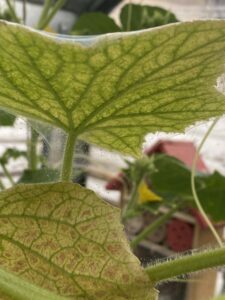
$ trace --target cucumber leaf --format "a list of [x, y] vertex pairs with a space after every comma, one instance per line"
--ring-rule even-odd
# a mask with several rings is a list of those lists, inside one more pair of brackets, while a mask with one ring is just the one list
[[201, 201], [201, 203], [206, 213], [215, 221], [225, 221], [225, 177], [218, 172], [214, 172], [213, 174], [206, 176], [203, 178], [204, 184], [202, 188], [198, 190], [198, 194]]
[[20, 185], [0, 193], [0, 267], [8, 272], [12, 272], [40, 287], [51, 291], [60, 296], [68, 297], [72, 299], [84, 300], [123, 300], [127, 299], [136, 300], [155, 300], [157, 293], [154, 289], [152, 284], [142, 268], [138, 260], [131, 251], [120, 223], [120, 213], [118, 209], [113, 207], [100, 199], [91, 191], [71, 183], [57, 183], [55, 184]]
[[[164, 201], [174, 199], [184, 200], [188, 201], [188, 206], [196, 206], [194, 201], [190, 182], [191, 174], [191, 170], [182, 162], [173, 157], [165, 155], [157, 154], [152, 158], [150, 158], [153, 163], [154, 167], [148, 174], [146, 177], [150, 180], [151, 188], [158, 194], [164, 198]], [[216, 222], [225, 220], [225, 178], [222, 174], [215, 172], [211, 174], [197, 173], [195, 177], [196, 190], [202, 206], [205, 212]]]
[[139, 155], [144, 136], [150, 132], [162, 131], [169, 132], [179, 132], [195, 122], [224, 114], [225, 110], [225, 97], [215, 87], [219, 76], [224, 72], [225, 54], [225, 20], [201, 21], [174, 24], [138, 32], [130, 33], [116, 33], [87, 40], [85, 46], [71, 40], [63, 40], [48, 36], [25, 27], [0, 21], [0, 106], [26, 117], [49, 123], [68, 132], [73, 132], [76, 136], [103, 147], [133, 155]]
[[[150, 181], [153, 191], [157, 192], [162, 196], [166, 198], [175, 198], [192, 199], [192, 193], [190, 180], [191, 176], [191, 170], [181, 161], [173, 157], [162, 154], [156, 154], [153, 158], [149, 158], [153, 161], [154, 169], [150, 171], [147, 177]], [[204, 186], [202, 176], [196, 175], [195, 180], [197, 190], [203, 186]]]

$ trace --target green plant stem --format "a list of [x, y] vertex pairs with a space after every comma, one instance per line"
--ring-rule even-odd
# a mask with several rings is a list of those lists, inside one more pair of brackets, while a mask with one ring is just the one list
[[10, 14], [14, 22], [19, 23], [20, 23], [20, 20], [17, 15], [15, 9], [12, 4], [11, 1], [12, 0], [6, 0], [6, 1], [8, 8]]
[[43, 29], [42, 24], [47, 17], [52, 4], [52, 0], [45, 0], [44, 3], [44, 4], [41, 15], [39, 19], [38, 23], [36, 27], [40, 30]]
[[27, 9], [27, 0], [23, 0], [23, 24], [25, 25], [26, 24], [27, 12], [26, 7]]
[[0, 190], [4, 190], [5, 188], [4, 184], [3, 183], [1, 179], [0, 182]]
[[63, 163], [62, 167], [61, 176], [61, 181], [71, 181], [72, 172], [73, 168], [74, 150], [75, 145], [76, 141], [76, 135], [72, 132], [70, 133], [69, 133], [67, 138], [66, 145], [64, 153]]
[[37, 152], [37, 146], [39, 134], [32, 128], [31, 127], [30, 135], [30, 139], [28, 143], [29, 143], [29, 169], [33, 171], [35, 171], [37, 168], [38, 161]]
[[126, 30], [127, 28], [127, 31], [130, 31], [131, 25], [132, 10], [132, 5], [131, 0], [129, 2], [128, 11], [128, 15], [127, 26]]
[[51, 11], [48, 9], [48, 13], [39, 24], [39, 28], [37, 29], [41, 29], [40, 30], [45, 28], [51, 21], [55, 15], [61, 8], [65, 3], [67, 1], [63, 0], [58, 0], [52, 8]]
[[188, 255], [177, 257], [173, 260], [169, 260], [165, 262], [158, 263], [149, 267], [145, 268], [145, 270], [152, 282], [156, 283], [170, 279], [174, 278], [174, 277], [194, 272], [199, 271], [210, 268], [218, 267], [224, 265], [225, 265], [225, 247], [221, 248], [213, 249], [209, 250], [205, 250], [201, 252], [195, 253]]
[[15, 183], [10, 173], [5, 165], [5, 164], [0, 165], [2, 166], [3, 171], [5, 175], [8, 179], [12, 185], [15, 185]]
[[192, 193], [198, 209], [204, 218], [204, 219], [211, 231], [216, 240], [220, 247], [224, 246], [216, 230], [208, 217], [205, 212], [202, 206], [196, 190], [195, 181], [196, 167], [199, 156], [199, 154], [205, 142], [215, 126], [219, 119], [220, 118], [216, 118], [208, 129], [201, 142], [197, 149], [196, 154], [195, 154], [192, 166], [191, 175], [191, 183]]
[[164, 214], [155, 221], [147, 226], [144, 230], [131, 241], [130, 244], [131, 247], [134, 248], [143, 240], [148, 236], [151, 234], [167, 221], [169, 219], [170, 219], [173, 214], [178, 210], [178, 206], [174, 207], [166, 213]]
[[123, 209], [122, 217], [122, 221], [125, 221], [127, 218], [128, 213], [135, 203], [137, 199], [138, 195], [138, 189], [141, 179], [139, 182], [135, 183], [135, 185], [133, 187], [132, 193], [128, 203], [124, 210]]

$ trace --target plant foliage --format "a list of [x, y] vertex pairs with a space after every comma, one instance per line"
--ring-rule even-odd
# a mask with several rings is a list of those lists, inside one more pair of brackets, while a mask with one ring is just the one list
[[[225, 114], [225, 97], [215, 87], [217, 79], [224, 71], [225, 53], [225, 21], [195, 21], [132, 33], [118, 33], [88, 40], [84, 45], [72, 40], [63, 41], [25, 27], [0, 21], [0, 106], [15, 113], [63, 129], [69, 136], [64, 159], [66, 167], [72, 163], [75, 138], [83, 139], [109, 149], [135, 155], [139, 154], [145, 134], [158, 131], [181, 131], [194, 122]], [[139, 299], [153, 300], [158, 297], [152, 283], [130, 250], [119, 221], [119, 211], [102, 201], [92, 192], [71, 183], [36, 185], [21, 185], [0, 193], [0, 265], [5, 271], [14, 273], [40, 287], [54, 292], [59, 295], [74, 299], [106, 300]], [[13, 297], [0, 279], [0, 289], [5, 296], [0, 295], [4, 300]]]
[[4, 22], [0, 22], [0, 88], [0, 105], [18, 114], [51, 124], [90, 142], [114, 150], [136, 155], [140, 154], [140, 150], [145, 134], [158, 131], [175, 132], [181, 131], [189, 125], [201, 120], [214, 116], [221, 115], [225, 112], [225, 98], [215, 87], [217, 78], [223, 73], [223, 66], [225, 59], [224, 21], [198, 21], [171, 25], [132, 34], [117, 34], [97, 39], [90, 46], [86, 47], [74, 42], [57, 40], [19, 25], [14, 25]]
[[119, 210], [104, 202], [91, 191], [71, 183], [56, 183], [58, 184], [21, 185], [0, 193], [0, 234], [1, 240], [0, 263], [1, 267], [18, 275], [41, 287], [52, 291], [59, 295], [69, 297], [73, 299], [119, 299], [155, 299], [155, 292], [150, 281], [142, 268], [137, 258], [132, 254], [124, 234], [120, 219]]

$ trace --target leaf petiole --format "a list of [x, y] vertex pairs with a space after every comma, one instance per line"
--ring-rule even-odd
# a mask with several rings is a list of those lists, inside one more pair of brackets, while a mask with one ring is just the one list
[[28, 156], [29, 162], [29, 169], [33, 171], [35, 171], [37, 168], [37, 150], [37, 146], [39, 134], [32, 128], [30, 130], [30, 137], [28, 141], [29, 157]]
[[20, 23], [20, 20], [16, 13], [15, 9], [12, 4], [11, 1], [12, 0], [6, 0], [6, 1], [8, 8], [10, 14], [14, 22], [19, 23]]
[[42, 24], [47, 17], [51, 6], [52, 2], [51, 0], [48, 0], [44, 1], [44, 4], [41, 15], [39, 19], [38, 23], [36, 27], [40, 30], [43, 29]]
[[73, 168], [74, 150], [75, 145], [76, 141], [76, 135], [72, 132], [73, 133], [69, 133], [67, 139], [65, 148], [64, 153], [63, 163], [61, 173], [61, 181], [65, 181], [66, 182], [71, 181], [71, 177]]
[[154, 222], [149, 224], [144, 230], [131, 241], [130, 245], [133, 249], [134, 248], [143, 240], [149, 235], [151, 234], [167, 221], [169, 219], [170, 219], [173, 214], [178, 210], [178, 206], [177, 205], [171, 209], [166, 213], [164, 214], [155, 221]]
[[5, 188], [4, 184], [3, 183], [1, 179], [0, 182], [0, 190], [4, 190]]
[[43, 15], [40, 21], [39, 22], [37, 27], [41, 30], [45, 28], [51, 21], [55, 15], [62, 7], [65, 3], [65, 0], [58, 0], [52, 8], [51, 11], [49, 5], [51, 6], [51, 2], [50, 0], [50, 4], [46, 5], [46, 11], [43, 12]]
[[189, 255], [181, 256], [174, 259], [152, 265], [146, 268], [145, 271], [151, 280], [155, 283], [168, 280], [178, 276], [194, 272], [203, 270], [209, 268], [217, 267], [225, 265], [225, 247], [219, 248], [208, 250], [202, 251], [197, 253], [193, 253]]

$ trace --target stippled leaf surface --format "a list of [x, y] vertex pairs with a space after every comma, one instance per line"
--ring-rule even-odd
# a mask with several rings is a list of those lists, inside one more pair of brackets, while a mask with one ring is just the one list
[[77, 184], [63, 183], [55, 184], [22, 185], [0, 193], [0, 266], [7, 271], [14, 273], [36, 285], [51, 291], [59, 295], [73, 299], [89, 299], [120, 300], [129, 299], [138, 300], [142, 299], [155, 300], [157, 296], [147, 276], [141, 267], [139, 261], [131, 252], [120, 223], [119, 210], [104, 202], [91, 191], [83, 188]]
[[215, 116], [222, 115], [225, 111], [225, 97], [215, 87], [218, 76], [224, 72], [225, 54], [225, 21], [200, 21], [176, 24], [132, 33], [117, 33], [86, 40], [86, 44], [82, 45], [71, 40], [63, 41], [34, 31], [24, 27], [0, 22], [0, 105], [19, 114], [45, 122], [61, 128], [91, 142], [101, 146], [131, 154], [138, 154], [145, 134], [156, 131], [177, 132], [200, 120]]

